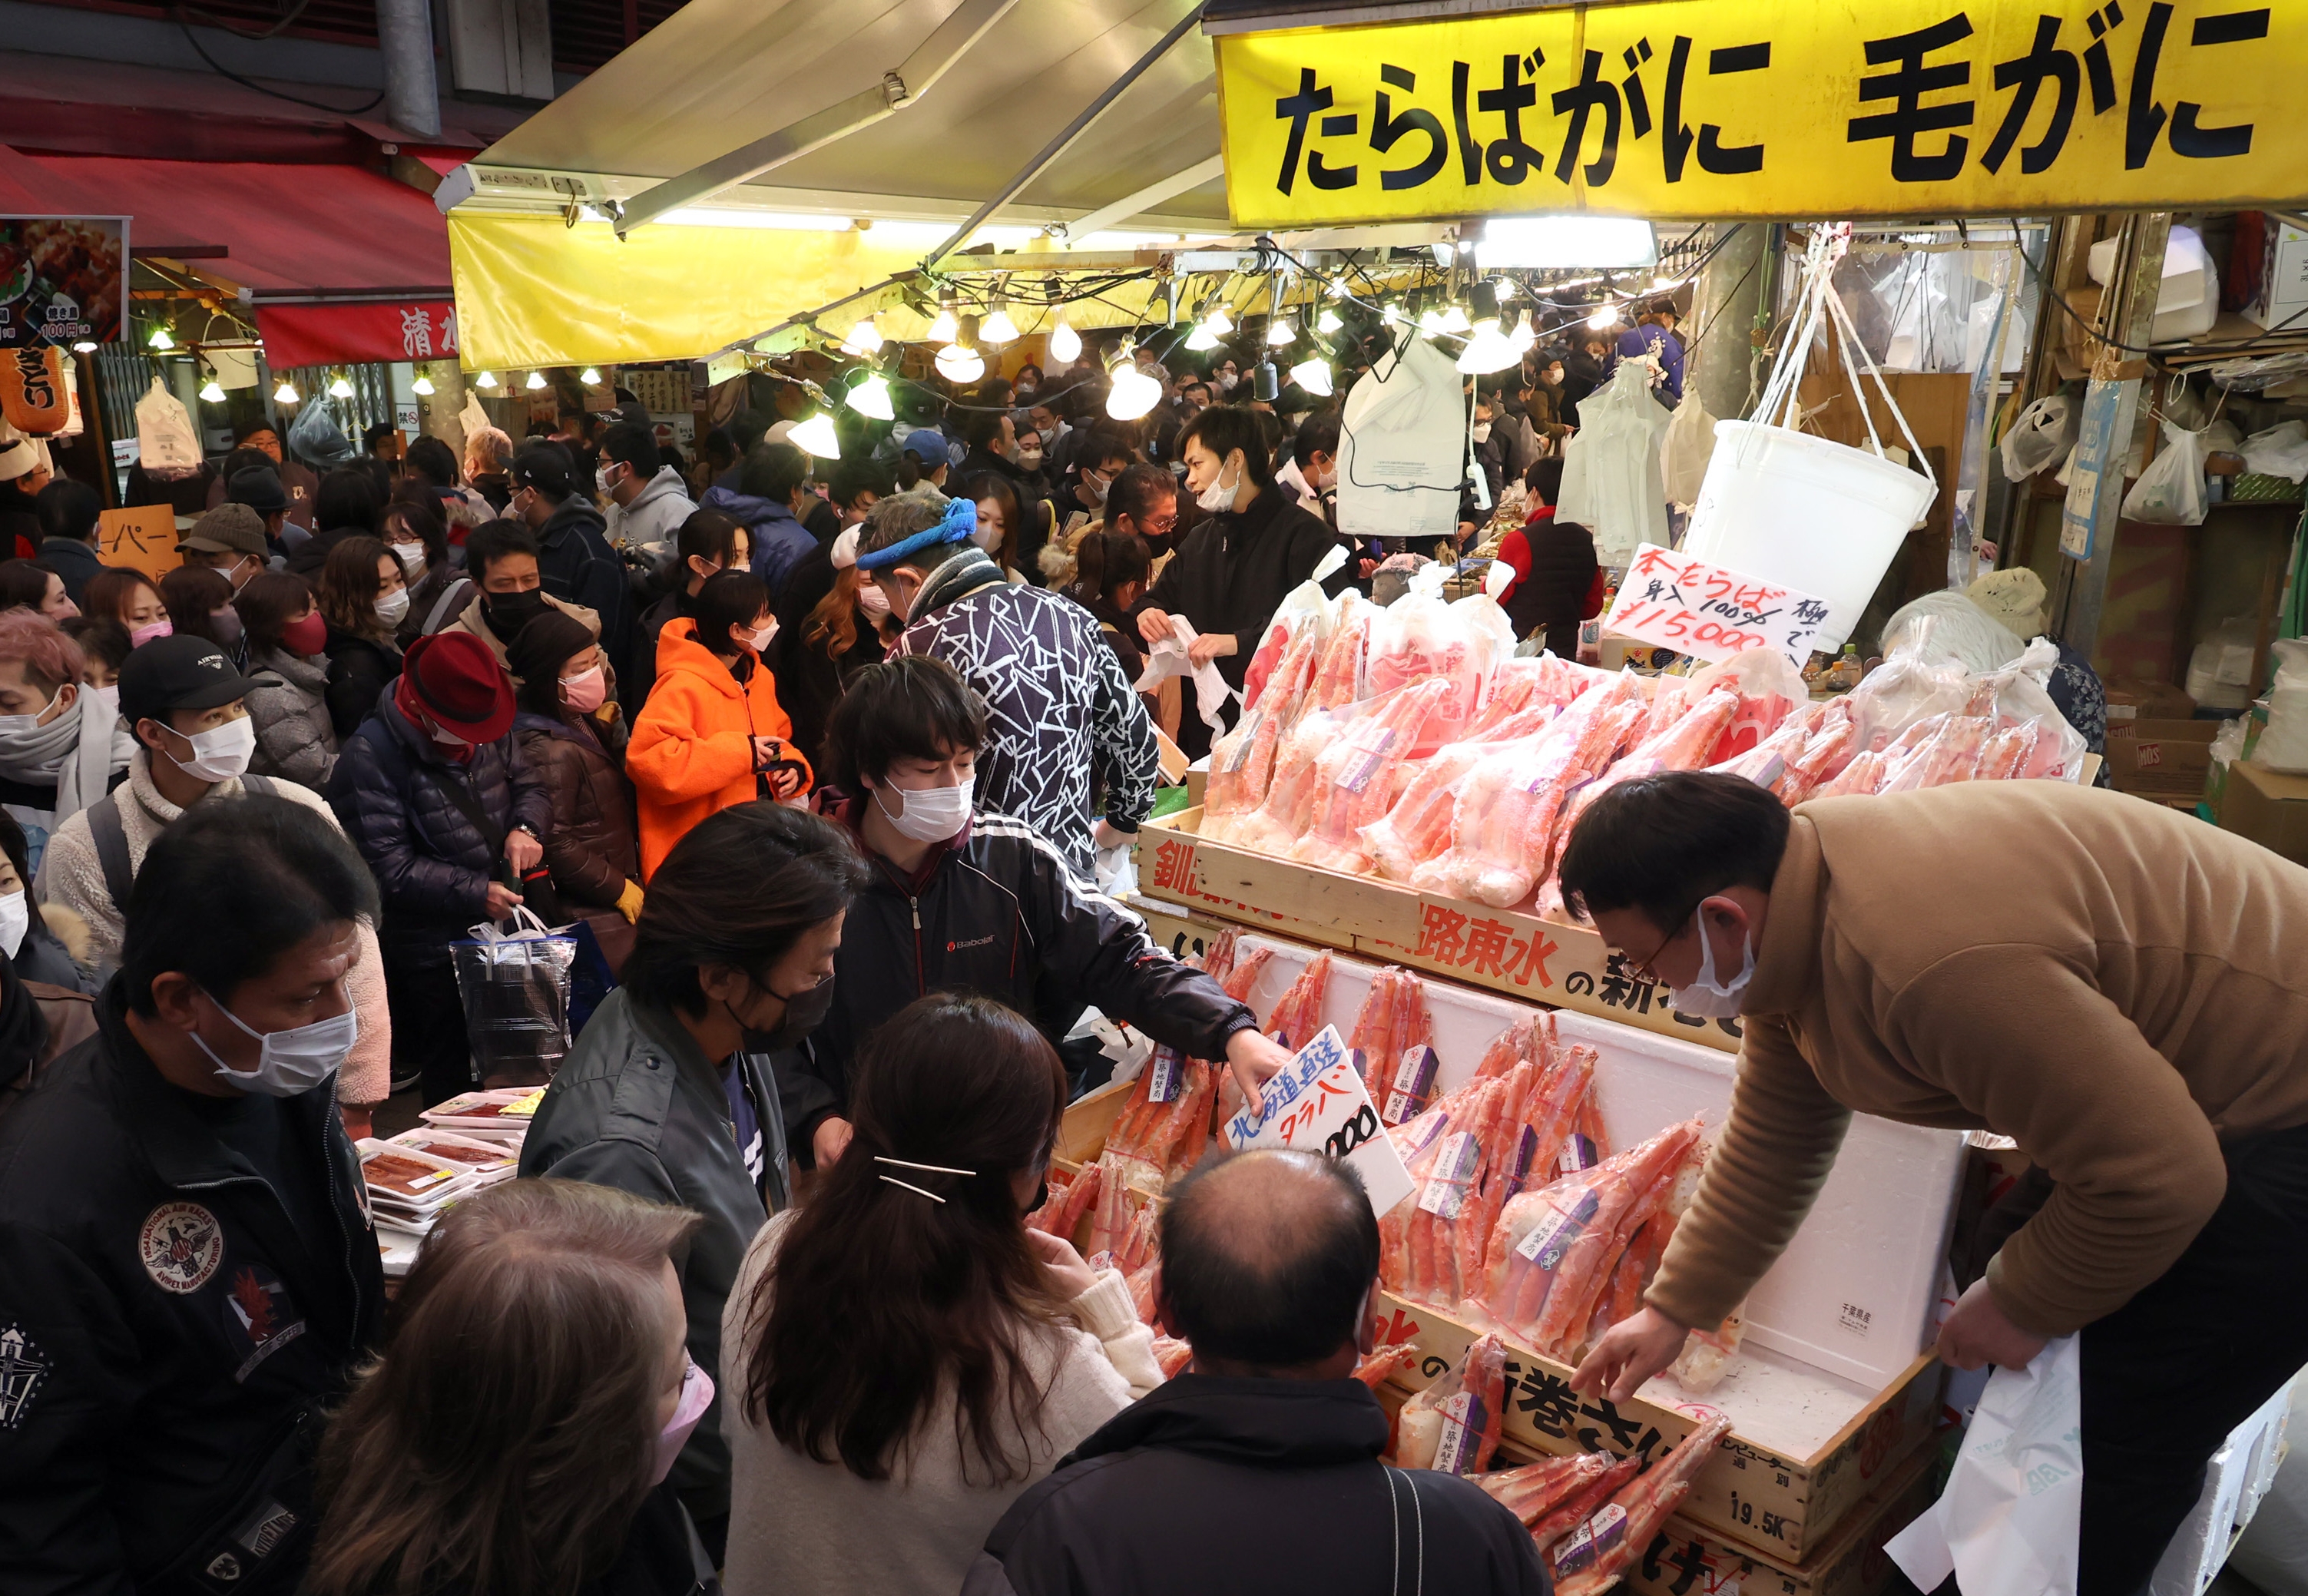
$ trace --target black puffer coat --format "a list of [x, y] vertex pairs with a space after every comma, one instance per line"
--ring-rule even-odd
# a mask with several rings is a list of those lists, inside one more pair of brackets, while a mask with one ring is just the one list
[[332, 729], [340, 741], [347, 738], [375, 710], [384, 687], [397, 678], [401, 670], [401, 653], [391, 642], [349, 633], [332, 623], [328, 627], [325, 651], [328, 662], [326, 697]]
[[[449, 960], [447, 945], [487, 916], [487, 888], [501, 855], [504, 833], [520, 824], [541, 839], [551, 826], [552, 805], [547, 789], [534, 777], [512, 735], [475, 747], [469, 765], [449, 761], [397, 706], [385, 702], [346, 740], [328, 787], [329, 802], [376, 879], [385, 912], [379, 940], [389, 950], [436, 952], [439, 963]], [[464, 788], [499, 834], [485, 838], [449, 795], [451, 785]]]

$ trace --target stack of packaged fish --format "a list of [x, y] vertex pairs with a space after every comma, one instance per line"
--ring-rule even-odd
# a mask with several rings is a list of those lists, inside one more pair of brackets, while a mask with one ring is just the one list
[[516, 1177], [521, 1138], [544, 1090], [540, 1089], [464, 1093], [425, 1112], [425, 1125], [383, 1140], [365, 1138], [356, 1143], [386, 1273], [395, 1278], [406, 1272], [421, 1242], [443, 1212], [475, 1192]]

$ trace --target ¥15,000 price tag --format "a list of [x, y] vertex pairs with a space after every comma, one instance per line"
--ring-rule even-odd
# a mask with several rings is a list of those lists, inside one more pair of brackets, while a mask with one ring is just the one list
[[1234, 1148], [1276, 1147], [1318, 1152], [1348, 1160], [1362, 1177], [1375, 1212], [1382, 1217], [1412, 1193], [1415, 1184], [1382, 1126], [1350, 1053], [1334, 1026], [1327, 1026], [1262, 1087], [1263, 1112], [1254, 1115], [1245, 1108], [1224, 1126], [1227, 1143]]

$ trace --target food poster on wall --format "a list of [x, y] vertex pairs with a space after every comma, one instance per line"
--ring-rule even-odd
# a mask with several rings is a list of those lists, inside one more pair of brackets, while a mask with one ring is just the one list
[[129, 218], [56, 218], [0, 216], [0, 349], [109, 343], [120, 339], [129, 247]]

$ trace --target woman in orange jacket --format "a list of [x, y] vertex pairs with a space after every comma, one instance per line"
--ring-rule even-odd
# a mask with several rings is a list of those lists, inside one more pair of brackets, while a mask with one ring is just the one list
[[683, 835], [707, 816], [723, 808], [761, 798], [797, 800], [810, 789], [810, 769], [800, 751], [791, 746], [791, 729], [762, 654], [778, 628], [765, 582], [747, 571], [730, 569], [708, 579], [694, 599], [694, 617], [670, 620], [658, 635], [657, 680], [630, 738], [626, 771], [634, 785], [644, 882]]

